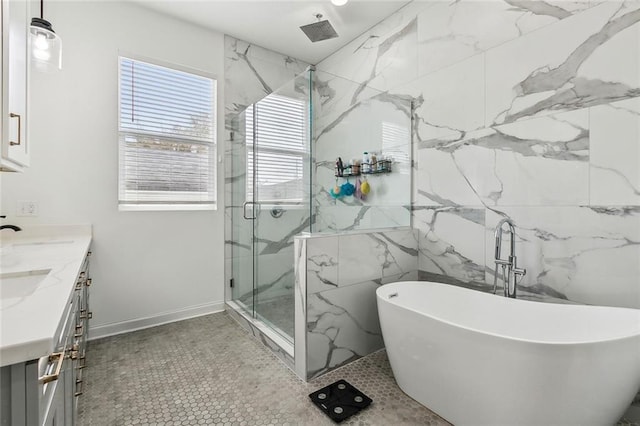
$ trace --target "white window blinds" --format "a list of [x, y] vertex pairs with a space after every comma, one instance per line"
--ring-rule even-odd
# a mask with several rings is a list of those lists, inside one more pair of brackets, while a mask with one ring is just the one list
[[214, 208], [216, 199], [215, 174], [215, 110], [214, 105], [216, 82], [211, 78], [127, 58], [120, 56], [119, 127], [120, 160], [119, 165], [119, 201], [121, 209], [135, 208], [158, 209], [193, 209]]
[[304, 198], [304, 164], [307, 157], [307, 103], [303, 100], [272, 94], [245, 110], [248, 171], [253, 169], [253, 180], [251, 172], [247, 181], [247, 199], [252, 200], [254, 196], [254, 179], [256, 187], [255, 202], [301, 202]]

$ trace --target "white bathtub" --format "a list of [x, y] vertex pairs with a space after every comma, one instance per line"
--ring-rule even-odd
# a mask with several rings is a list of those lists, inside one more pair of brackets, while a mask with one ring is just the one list
[[384, 285], [377, 289], [378, 310], [386, 349], [397, 383], [404, 392], [455, 425], [610, 425], [615, 423], [626, 410], [640, 387], [640, 310], [620, 308], [553, 304], [511, 299], [449, 285], [426, 282], [400, 282]]

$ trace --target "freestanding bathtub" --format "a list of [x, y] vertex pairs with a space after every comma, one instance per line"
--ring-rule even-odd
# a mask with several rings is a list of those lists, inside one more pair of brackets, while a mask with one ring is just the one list
[[640, 387], [640, 310], [578, 305], [563, 305], [512, 299], [449, 285], [427, 282], [397, 282], [377, 288], [377, 301], [382, 332], [390, 363], [398, 385], [405, 393], [457, 426], [468, 425], [612, 425], [623, 415]]

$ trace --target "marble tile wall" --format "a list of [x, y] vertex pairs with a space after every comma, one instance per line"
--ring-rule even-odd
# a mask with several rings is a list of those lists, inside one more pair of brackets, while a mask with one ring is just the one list
[[307, 355], [303, 360], [296, 357], [296, 371], [302, 378], [311, 379], [382, 348], [383, 344], [378, 317], [375, 290], [381, 285], [389, 282], [417, 279], [418, 255], [418, 244], [416, 232], [410, 229], [332, 235], [296, 236], [296, 314], [307, 319], [296, 324], [296, 354], [303, 352]]
[[640, 74], [640, 1], [565, 1], [461, 0], [436, 2], [413, 2], [316, 66], [318, 70], [358, 82], [358, 88], [346, 95], [361, 100], [380, 92], [413, 101], [412, 143], [413, 155], [412, 221], [419, 240], [419, 270], [422, 277], [484, 289], [493, 284], [493, 228], [502, 217], [511, 217], [517, 225], [517, 254], [521, 265], [529, 270], [520, 287], [544, 300], [552, 298], [584, 303], [640, 308]]
[[[314, 232], [333, 232], [410, 226], [411, 181], [411, 104], [410, 100], [388, 94], [368, 87], [363, 90], [358, 83], [317, 70], [314, 74], [313, 109], [313, 153], [314, 163], [312, 205], [315, 215]], [[363, 152], [376, 153], [392, 160], [391, 173], [372, 174], [348, 178], [335, 178], [335, 164], [338, 156], [345, 162], [362, 160]], [[348, 181], [354, 185], [366, 180], [372, 191], [364, 198], [353, 196], [334, 197], [330, 190]]]

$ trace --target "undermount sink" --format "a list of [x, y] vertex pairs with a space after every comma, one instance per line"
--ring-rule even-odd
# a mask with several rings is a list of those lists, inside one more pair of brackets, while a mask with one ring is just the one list
[[38, 270], [10, 273], [6, 273], [0, 274], [0, 298], [4, 307], [5, 303], [11, 301], [8, 299], [18, 299], [26, 297], [34, 293], [37, 288], [45, 279], [51, 270], [49, 269], [44, 269], [42, 270]]

